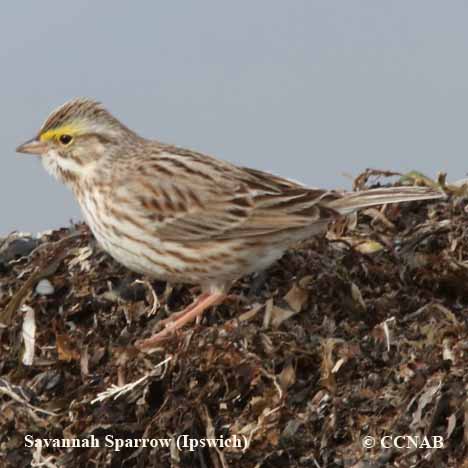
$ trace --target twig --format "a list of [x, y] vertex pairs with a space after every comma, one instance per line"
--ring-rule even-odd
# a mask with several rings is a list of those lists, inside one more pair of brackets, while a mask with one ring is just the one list
[[[53, 275], [58, 269], [61, 263], [68, 254], [68, 251], [60, 252], [60, 250], [65, 243], [72, 239], [79, 237], [82, 233], [73, 233], [57, 241], [52, 244], [55, 249], [55, 260], [48, 265], [41, 265], [36, 270], [25, 282], [11, 299], [4, 311], [0, 312], [0, 322], [6, 326], [10, 325], [14, 313], [18, 310], [28, 293], [40, 280]], [[37, 252], [40, 248], [42, 250], [49, 243], [38, 245], [38, 247], [34, 250]], [[28, 255], [31, 256], [32, 252]]]
[[156, 293], [153, 288], [149, 281], [145, 280], [141, 280], [137, 279], [134, 283], [142, 284], [147, 287], [150, 291], [152, 296], [153, 303], [151, 308], [149, 312], [147, 314], [149, 317], [155, 315], [158, 310], [160, 303]]
[[4, 379], [0, 379], [0, 392], [8, 396], [15, 401], [25, 406], [34, 412], [39, 412], [45, 414], [49, 416], [57, 416], [58, 414], [54, 412], [49, 411], [33, 405], [16, 393], [14, 392], [13, 388], [9, 382]]
[[57, 271], [62, 261], [66, 257], [67, 253], [63, 253], [55, 260], [46, 267], [40, 267], [29, 277], [12, 298], [3, 312], [0, 313], [0, 322], [7, 326], [10, 325], [14, 313], [19, 309], [28, 293], [40, 280], [52, 275]]
[[[91, 400], [91, 404], [104, 401], [106, 399], [113, 397], [114, 400], [129, 392], [139, 385], [144, 382], [149, 378], [156, 374], [156, 370], [168, 363], [173, 358], [170, 356], [163, 361], [157, 364], [153, 370], [149, 373], [143, 376], [135, 381], [122, 386], [120, 386], [113, 384], [106, 390], [98, 394], [95, 399]], [[162, 375], [165, 374], [164, 370]]]

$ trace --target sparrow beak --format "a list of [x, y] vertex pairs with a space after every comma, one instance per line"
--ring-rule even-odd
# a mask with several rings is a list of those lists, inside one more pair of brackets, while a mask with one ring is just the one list
[[48, 151], [49, 147], [47, 142], [42, 142], [34, 138], [17, 147], [15, 152], [21, 153], [39, 155], [43, 155]]

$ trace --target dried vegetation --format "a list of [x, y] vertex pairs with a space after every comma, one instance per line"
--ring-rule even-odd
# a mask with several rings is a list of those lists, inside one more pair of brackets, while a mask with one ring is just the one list
[[[447, 186], [443, 178], [438, 181], [450, 195], [447, 200], [396, 205], [367, 210], [331, 226], [326, 238], [316, 238], [290, 251], [265, 273], [243, 279], [234, 286], [231, 299], [206, 316], [202, 323], [185, 330], [149, 355], [134, 349], [135, 339], [150, 335], [161, 318], [191, 302], [197, 288], [160, 283], [132, 274], [98, 249], [84, 224], [43, 234], [39, 239], [12, 234], [0, 244], [0, 452], [1, 466], [132, 467], [301, 467], [467, 466], [468, 446], [468, 284], [467, 189], [463, 184]], [[169, 448], [54, 448], [24, 447], [26, 434], [39, 438], [83, 438], [93, 435], [102, 441], [107, 434], [121, 439], [170, 438], [185, 434], [195, 438], [244, 436], [249, 448], [200, 448], [192, 451]], [[443, 436], [444, 448], [364, 448], [363, 436], [406, 435]], [[355, 180], [356, 188], [365, 188], [372, 176], [385, 174], [368, 171]], [[417, 174], [408, 175], [427, 183], [434, 183]]]

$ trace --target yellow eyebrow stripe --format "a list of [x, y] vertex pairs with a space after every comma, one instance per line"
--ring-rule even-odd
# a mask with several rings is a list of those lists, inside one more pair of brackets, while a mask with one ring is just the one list
[[65, 134], [73, 136], [77, 135], [79, 132], [79, 127], [71, 125], [67, 125], [58, 128], [49, 130], [41, 134], [39, 138], [42, 142], [51, 140], [56, 139], [61, 135]]

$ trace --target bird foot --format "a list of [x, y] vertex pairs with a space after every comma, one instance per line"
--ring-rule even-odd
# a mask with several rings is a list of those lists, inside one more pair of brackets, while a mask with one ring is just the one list
[[147, 339], [139, 340], [134, 345], [141, 350], [145, 350], [152, 348], [171, 337], [176, 331], [197, 318], [197, 317], [201, 317], [205, 310], [210, 307], [219, 304], [226, 297], [225, 294], [219, 293], [204, 293], [185, 309], [179, 312], [171, 314], [171, 316], [159, 322], [166, 326], [164, 329]]

